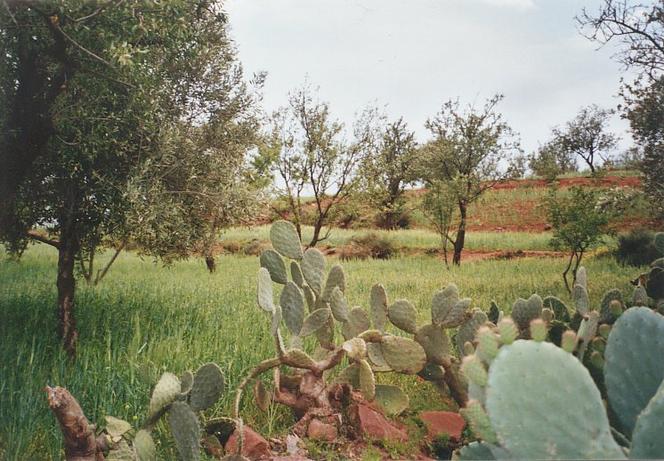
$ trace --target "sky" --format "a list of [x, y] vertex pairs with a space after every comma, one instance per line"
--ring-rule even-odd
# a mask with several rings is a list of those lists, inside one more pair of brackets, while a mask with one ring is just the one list
[[[306, 79], [320, 88], [320, 98], [329, 102], [333, 115], [350, 125], [360, 110], [368, 104], [379, 105], [393, 119], [403, 116], [420, 141], [428, 139], [424, 122], [438, 112], [443, 102], [451, 98], [480, 107], [486, 98], [501, 92], [505, 98], [498, 107], [513, 129], [520, 133], [523, 150], [528, 153], [547, 140], [553, 127], [572, 119], [581, 107], [594, 103], [606, 108], [615, 108], [620, 102], [618, 91], [624, 71], [612, 57], [616, 49], [610, 46], [600, 48], [579, 34], [574, 18], [584, 6], [593, 11], [597, 10], [600, 0], [226, 0], [225, 7], [230, 19], [231, 33], [247, 75], [261, 71], [267, 72], [263, 103], [267, 112], [287, 103], [288, 92], [302, 85]], [[630, 145], [627, 123], [616, 115], [611, 122], [611, 130], [622, 137], [621, 149]]]

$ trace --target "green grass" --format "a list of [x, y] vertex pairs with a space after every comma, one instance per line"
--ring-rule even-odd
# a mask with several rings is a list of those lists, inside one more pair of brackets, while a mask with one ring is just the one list
[[[473, 251], [518, 250], [545, 250], [550, 249], [548, 243], [551, 238], [551, 233], [505, 232], [468, 232], [466, 236], [466, 249]], [[335, 247], [346, 244], [352, 237], [373, 233], [391, 240], [398, 248], [415, 249], [437, 248], [440, 244], [440, 238], [437, 233], [424, 229], [416, 229], [389, 231], [385, 230], [350, 229], [340, 229], [336, 228], [331, 231], [330, 237], [320, 244], [325, 245], [330, 245]], [[269, 241], [269, 225], [250, 228], [235, 228], [225, 231], [221, 236], [221, 241], [239, 241], [244, 242], [256, 239], [267, 242]], [[309, 226], [303, 226], [303, 241], [309, 241], [313, 233], [313, 228]]]
[[[217, 361], [227, 373], [227, 389], [232, 390], [250, 367], [273, 354], [267, 318], [255, 304], [255, 275], [259, 264], [256, 257], [230, 256], [219, 257], [217, 274], [209, 275], [200, 259], [180, 262], [170, 267], [156, 265], [133, 254], [123, 253], [100, 286], [92, 288], [80, 283], [77, 295], [77, 315], [80, 334], [78, 358], [73, 364], [61, 352], [55, 332], [55, 252], [49, 247], [38, 245], [28, 250], [20, 262], [4, 260], [0, 262], [0, 339], [0, 457], [8, 460], [43, 459], [62, 459], [61, 436], [55, 420], [48, 410], [43, 388], [46, 384], [67, 386], [78, 399], [91, 421], [101, 422], [103, 415], [112, 415], [139, 423], [146, 411], [151, 387], [164, 370], [180, 373], [208, 361]], [[420, 323], [426, 321], [432, 293], [451, 282], [457, 283], [463, 296], [473, 297], [473, 305], [485, 309], [493, 298], [503, 307], [509, 307], [517, 297], [526, 297], [535, 291], [543, 295], [554, 294], [568, 300], [560, 276], [563, 259], [528, 259], [474, 262], [447, 271], [438, 258], [419, 256], [382, 261], [357, 261], [344, 264], [348, 281], [347, 295], [351, 305], [367, 306], [371, 284], [381, 281], [386, 287], [391, 299], [408, 298], [418, 306]], [[639, 270], [623, 268], [606, 256], [587, 259], [591, 300], [597, 304], [604, 290], [615, 286], [630, 293], [629, 279]], [[267, 436], [284, 434], [293, 421], [283, 407], [263, 415], [245, 398], [242, 413], [248, 423]], [[399, 382], [411, 397], [412, 414], [421, 409], [444, 408], [444, 403], [428, 385], [412, 378], [381, 374], [378, 379], [382, 382]], [[173, 448], [164, 428], [159, 426], [157, 437], [161, 459], [174, 459]], [[229, 392], [207, 416], [229, 414], [231, 396]], [[408, 233], [395, 237], [411, 243], [429, 234]]]

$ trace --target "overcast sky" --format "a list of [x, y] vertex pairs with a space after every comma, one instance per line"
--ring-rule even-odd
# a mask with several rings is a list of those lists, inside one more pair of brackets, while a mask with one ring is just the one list
[[[484, 99], [498, 92], [506, 95], [499, 107], [513, 128], [521, 134], [523, 148], [529, 153], [548, 137], [551, 128], [574, 117], [580, 107], [593, 103], [614, 108], [621, 100], [617, 97], [622, 69], [611, 57], [615, 50], [609, 47], [599, 49], [579, 34], [574, 19], [583, 6], [596, 10], [599, 0], [226, 0], [226, 9], [230, 17], [231, 31], [247, 74], [259, 71], [268, 72], [263, 104], [268, 111], [286, 103], [287, 93], [308, 79], [320, 88], [321, 98], [330, 102], [333, 113], [344, 122], [350, 123], [358, 111], [368, 103], [386, 105], [390, 117], [403, 116], [421, 140], [426, 139], [425, 120], [435, 114], [446, 99], [459, 97], [463, 103], [481, 104]], [[627, 139], [627, 124], [616, 116], [611, 129]]]

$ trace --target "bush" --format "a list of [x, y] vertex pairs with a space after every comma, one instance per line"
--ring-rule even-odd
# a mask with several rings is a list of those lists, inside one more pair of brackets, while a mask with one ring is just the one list
[[637, 266], [642, 266], [647, 265], [656, 259], [663, 256], [657, 249], [654, 243], [654, 233], [646, 229], [634, 229], [628, 233], [618, 236], [618, 246], [615, 252], [615, 257], [617, 261], [624, 265]]
[[389, 259], [397, 254], [397, 250], [391, 240], [380, 236], [375, 233], [370, 233], [360, 236], [354, 236], [350, 239], [348, 244], [341, 248], [340, 253], [341, 260], [362, 259], [370, 258], [375, 259]]

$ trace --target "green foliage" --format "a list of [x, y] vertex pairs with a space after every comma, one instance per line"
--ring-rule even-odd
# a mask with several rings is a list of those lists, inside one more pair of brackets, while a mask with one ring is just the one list
[[655, 238], [655, 234], [651, 231], [641, 228], [636, 228], [627, 233], [618, 236], [618, 245], [615, 251], [616, 259], [623, 264], [634, 266], [640, 266], [647, 265], [659, 257], [664, 256], [664, 248], [660, 248], [656, 245]]

